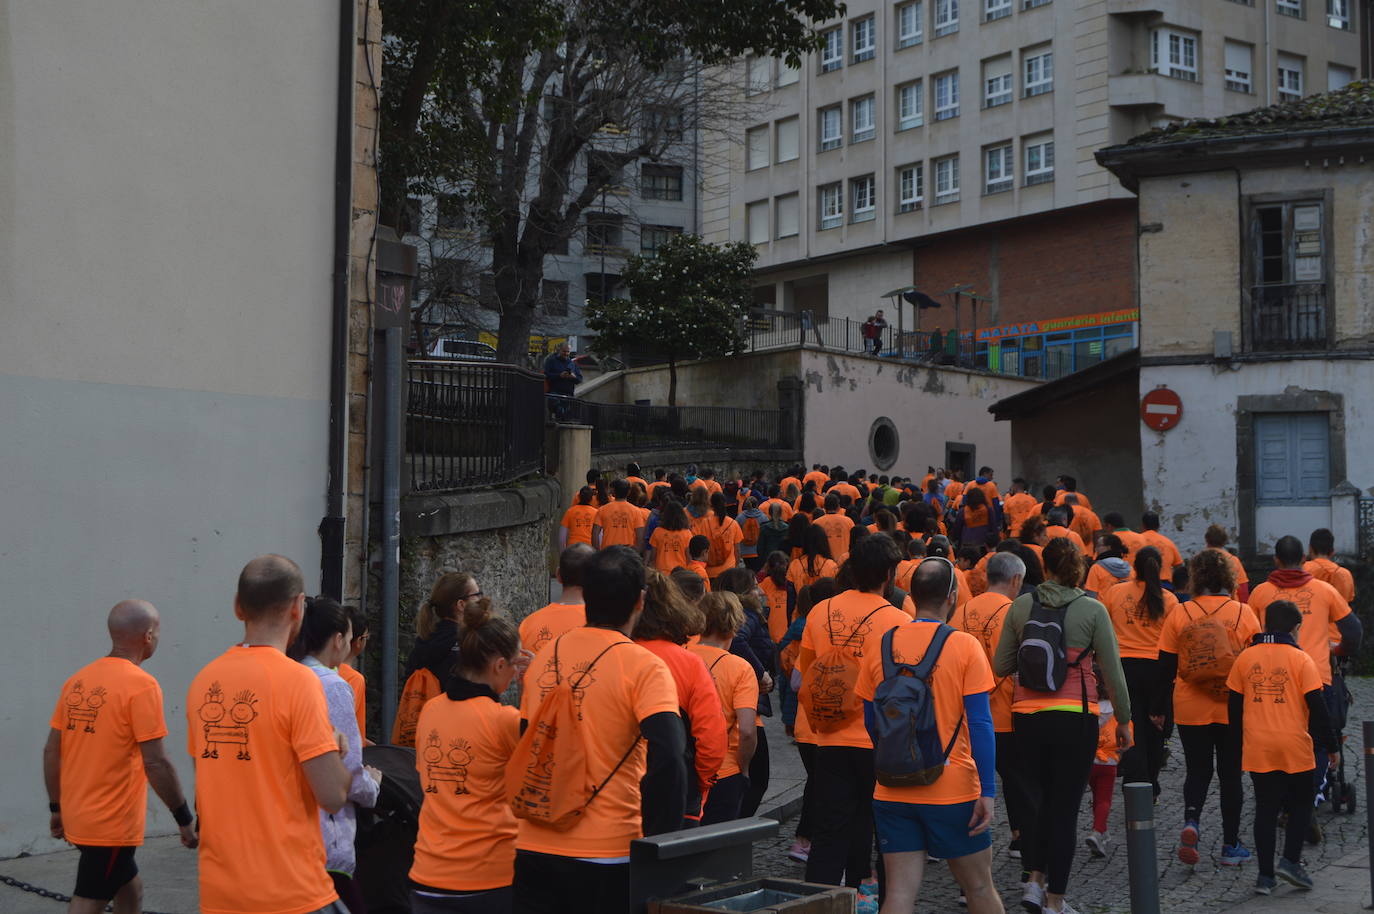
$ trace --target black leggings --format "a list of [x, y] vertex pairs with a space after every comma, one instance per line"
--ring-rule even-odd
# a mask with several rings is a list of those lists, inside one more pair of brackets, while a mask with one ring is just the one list
[[821, 746], [815, 752], [814, 774], [810, 779], [814, 786], [810, 853], [805, 872], [806, 882], [858, 888], [871, 873], [874, 845], [872, 804], [875, 781], [872, 749]]
[[1283, 857], [1293, 863], [1300, 863], [1303, 841], [1310, 821], [1314, 791], [1313, 771], [1297, 773], [1277, 772], [1251, 773], [1255, 796], [1254, 842], [1257, 854], [1259, 874], [1270, 877], [1274, 876], [1277, 819], [1281, 810], [1286, 810], [1289, 816], [1285, 833]]
[[1134, 743], [1123, 755], [1120, 762], [1123, 783], [1146, 782], [1152, 784], [1156, 797], [1160, 792], [1158, 776], [1163, 764], [1165, 734], [1150, 719], [1150, 709], [1153, 696], [1157, 686], [1159, 661], [1140, 658], [1122, 658], [1121, 662], [1127, 685], [1130, 702]]
[[749, 788], [749, 778], [741, 772], [721, 779], [714, 784], [709, 792], [704, 806], [700, 824], [706, 826], [741, 818], [741, 802]]
[[796, 829], [796, 836], [800, 839], [810, 840], [813, 826], [814, 787], [814, 772], [815, 754], [818, 747], [814, 744], [798, 742], [796, 746], [806, 773], [806, 781], [804, 785], [801, 811]]
[[750, 817], [756, 814], [769, 785], [770, 764], [768, 743], [766, 731], [760, 718], [757, 728], [757, 745], [747, 773], [749, 782], [743, 796], [739, 811], [739, 817]]
[[1186, 773], [1183, 789], [1185, 808], [1184, 821], [1200, 821], [1214, 769], [1218, 777], [1222, 822], [1223, 844], [1238, 845], [1243, 796], [1241, 773], [1241, 744], [1237, 729], [1227, 724], [1214, 723], [1205, 725], [1177, 725], [1185, 759]]
[[1014, 713], [1015, 743], [1017, 758], [1023, 777], [1026, 807], [1024, 820], [1021, 824], [1021, 845], [1024, 870], [1046, 874], [1048, 892], [1059, 895], [1065, 894], [1077, 843], [1078, 815], [1098, 743], [1098, 721], [1096, 715], [1072, 711], [1047, 710], [1028, 714]]
[[1021, 832], [1026, 814], [1025, 788], [1022, 782], [1021, 764], [1015, 752], [1015, 731], [995, 733], [996, 759], [996, 770], [1002, 781], [1002, 791], [1010, 831]]
[[628, 910], [630, 895], [629, 863], [598, 864], [567, 857], [517, 850], [514, 869], [513, 908], [515, 914], [602, 914], [606, 912]]

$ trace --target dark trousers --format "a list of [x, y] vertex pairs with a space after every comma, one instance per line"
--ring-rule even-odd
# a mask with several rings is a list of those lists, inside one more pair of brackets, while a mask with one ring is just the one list
[[1095, 755], [1098, 738], [1098, 721], [1096, 715], [1070, 711], [1042, 711], [1029, 714], [1014, 713], [1016, 755], [1024, 778], [1026, 808], [1021, 840], [1024, 870], [1046, 874], [1048, 892], [1055, 894], [1065, 894], [1077, 843], [1078, 814]]
[[1314, 791], [1313, 772], [1290, 773], [1280, 772], [1250, 773], [1255, 795], [1254, 838], [1259, 874], [1270, 877], [1274, 876], [1277, 819], [1281, 810], [1286, 810], [1289, 816], [1285, 833], [1283, 857], [1293, 863], [1300, 862], [1303, 842], [1310, 821]]
[[1147, 782], [1152, 784], [1156, 797], [1160, 792], [1158, 776], [1163, 764], [1165, 741], [1164, 732], [1150, 721], [1150, 706], [1158, 681], [1158, 661], [1139, 658], [1122, 658], [1121, 662], [1126, 679], [1131, 706], [1134, 743], [1121, 757], [1120, 768], [1124, 783]]
[[743, 795], [738, 814], [741, 817], [750, 817], [756, 814], [769, 785], [770, 771], [769, 749], [766, 731], [760, 721], [757, 730], [757, 745], [748, 770], [748, 783]]
[[509, 887], [467, 893], [447, 893], [413, 885], [411, 897], [411, 914], [511, 914], [513, 889]]
[[1241, 743], [1239, 735], [1231, 725], [1214, 723], [1206, 725], [1177, 725], [1185, 759], [1186, 772], [1183, 790], [1185, 806], [1185, 821], [1200, 821], [1214, 769], [1218, 777], [1222, 820], [1223, 844], [1238, 845], [1243, 795], [1241, 775]]
[[1015, 751], [1015, 731], [995, 733], [996, 763], [996, 770], [1002, 781], [1003, 799], [1007, 814], [1009, 828], [1015, 833], [1021, 831], [1026, 812], [1025, 788], [1022, 782], [1021, 766]]
[[700, 824], [705, 826], [733, 820], [741, 816], [741, 804], [750, 785], [748, 777], [740, 772], [717, 781], [708, 793]]
[[517, 850], [514, 870], [513, 909], [516, 914], [618, 914], [629, 909], [629, 864], [593, 864], [571, 858]]
[[796, 746], [806, 773], [806, 783], [804, 784], [802, 806], [796, 829], [796, 834], [799, 839], [810, 839], [813, 827], [815, 782], [814, 772], [815, 756], [818, 747], [814, 744], [798, 742]]
[[816, 749], [813, 775], [809, 780], [814, 784], [810, 852], [805, 873], [807, 882], [857, 888], [871, 874], [874, 845], [872, 804], [875, 781], [872, 749], [821, 746]]
[[[1336, 727], [1337, 723], [1343, 722], [1346, 716], [1341, 709], [1342, 700], [1338, 695], [1333, 685], [1324, 685], [1322, 691], [1322, 696], [1330, 720], [1338, 738], [1341, 730]], [[1329, 764], [1329, 753], [1318, 745], [1314, 745], [1315, 756], [1314, 783], [1314, 790], [1325, 787]], [[1327, 790], [1328, 797], [1332, 794]]]
[[353, 877], [346, 874], [329, 871], [335, 889], [339, 896], [339, 899], [351, 914], [366, 914], [367, 910], [360, 889]]

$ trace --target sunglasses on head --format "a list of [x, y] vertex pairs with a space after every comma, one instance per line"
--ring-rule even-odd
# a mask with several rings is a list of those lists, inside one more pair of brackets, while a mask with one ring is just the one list
[[957, 586], [957, 578], [954, 564], [948, 558], [941, 556], [926, 556], [921, 563], [922, 565], [928, 562], [940, 562], [949, 568], [949, 584], [946, 596], [946, 601], [955, 594]]

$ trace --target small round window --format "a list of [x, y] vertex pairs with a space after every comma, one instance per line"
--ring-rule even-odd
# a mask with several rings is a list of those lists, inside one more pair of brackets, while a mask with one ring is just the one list
[[868, 439], [868, 447], [872, 463], [880, 470], [886, 470], [892, 467], [898, 459], [900, 448], [899, 434], [895, 425], [891, 419], [885, 416], [877, 418], [872, 424]]

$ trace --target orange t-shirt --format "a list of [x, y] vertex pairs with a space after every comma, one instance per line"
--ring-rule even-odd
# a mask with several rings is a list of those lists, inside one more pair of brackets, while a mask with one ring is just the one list
[[1315, 578], [1331, 585], [1348, 604], [1354, 601], [1354, 590], [1353, 577], [1351, 572], [1327, 558], [1316, 558], [1305, 563], [1303, 569]]
[[703, 582], [704, 592], [711, 592], [711, 579], [705, 563], [700, 561], [692, 561], [687, 563], [684, 567], [700, 576]]
[[1038, 512], [1039, 503], [1035, 498], [1027, 493], [1022, 492], [1008, 496], [1003, 503], [1003, 507], [1012, 536], [1019, 537], [1024, 521]]
[[799, 479], [793, 476], [789, 476], [782, 479], [779, 483], [779, 490], [782, 497], [786, 498], [789, 490], [789, 486], [794, 486], [799, 495], [804, 483]]
[[[531, 720], [546, 694], [558, 682], [554, 659], [563, 670], [584, 672], [595, 658], [595, 666], [578, 680], [583, 684], [575, 692], [581, 726], [586, 726], [587, 780], [596, 786], [611, 778], [572, 827], [562, 832], [526, 819], [518, 823], [517, 849], [563, 857], [602, 859], [628, 857], [631, 842], [642, 836], [640, 781], [646, 771], [646, 747], [640, 736], [640, 721], [659, 713], [679, 713], [676, 687], [665, 662], [618, 631], [589, 627], [570, 631], [538, 652], [528, 671], [521, 706], [521, 719]], [[611, 773], [624, 757], [624, 762], [612, 777]]]
[[188, 748], [196, 767], [196, 808], [201, 821], [199, 863], [200, 905], [203, 914], [308, 914], [338, 899], [328, 874], [317, 803], [301, 764], [337, 749], [320, 681], [313, 671], [272, 647], [236, 645], [205, 666], [192, 681], [187, 694]]
[[838, 495], [850, 497], [851, 503], [857, 503], [861, 499], [861, 494], [858, 488], [847, 482], [840, 482], [830, 488], [834, 492]]
[[[1195, 649], [1191, 642], [1194, 636], [1185, 632], [1190, 623], [1208, 614], [1216, 614], [1217, 621], [1226, 627], [1233, 654], [1238, 654], [1248, 646], [1253, 636], [1261, 630], [1259, 621], [1250, 607], [1225, 595], [1202, 595], [1182, 604], [1167, 616], [1159, 637], [1158, 650], [1178, 655], [1180, 669], [1185, 669], [1192, 660]], [[1196, 726], [1229, 722], [1229, 712], [1225, 690], [1218, 695], [1192, 684], [1179, 675], [1175, 679], [1173, 693], [1173, 709], [1175, 722], [1183, 725]], [[1213, 645], [1203, 643], [1195, 647], [1206, 662], [1215, 656]]]
[[[838, 564], [833, 560], [817, 556], [814, 566], [810, 565], [807, 557], [803, 556], [793, 560], [789, 566], [787, 577], [799, 594], [802, 588], [809, 586], [817, 580], [823, 577], [834, 577], [838, 571]], [[808, 570], [814, 567], [814, 571]]]
[[650, 537], [649, 545], [654, 551], [654, 567], [664, 574], [669, 574], [673, 569], [688, 565], [688, 545], [694, 534], [690, 529], [671, 530], [658, 526]]
[[551, 603], [532, 613], [520, 622], [518, 631], [522, 647], [536, 654], [551, 641], [569, 631], [586, 625], [585, 604], [580, 603], [574, 604], [557, 602]]
[[362, 673], [348, 663], [343, 663], [338, 667], [337, 672], [351, 688], [354, 694], [354, 708], [360, 734], [366, 739], [366, 681]]
[[[1081, 492], [1075, 492], [1079, 506], [1092, 510], [1092, 505], [1090, 499]], [[1059, 505], [1064, 504], [1065, 496], [1070, 493], [1066, 490], [1061, 490], [1056, 494], [1054, 504]]]
[[713, 680], [719, 696], [727, 730], [727, 744], [725, 756], [717, 774], [720, 779], [741, 773], [738, 757], [740, 731], [737, 710], [755, 710], [759, 697], [759, 686], [752, 667], [747, 661], [719, 648], [698, 643], [687, 649], [700, 658], [706, 666]]
[[560, 525], [567, 530], [567, 547], [580, 543], [592, 545], [592, 529], [599, 509], [589, 505], [574, 505], [564, 513]]
[[814, 482], [817, 493], [822, 491], [824, 486], [829, 482], [830, 477], [826, 474], [818, 470], [813, 470], [804, 475], [801, 486], [803, 488], [808, 483]]
[[789, 623], [787, 615], [788, 609], [787, 582], [781, 587], [775, 584], [770, 576], [766, 576], [758, 583], [766, 600], [768, 616], [767, 618], [770, 636], [775, 643], [783, 638]]
[[1089, 567], [1083, 589], [1100, 597], [1107, 591], [1121, 583], [1130, 581], [1134, 579], [1133, 572], [1125, 579], [1118, 578], [1098, 562], [1093, 562]]
[[848, 556], [850, 536], [854, 523], [846, 514], [838, 513], [828, 513], [816, 519], [814, 523], [822, 528], [826, 534], [832, 557], [837, 563], [842, 564]]
[[[704, 527], [704, 532], [711, 544], [708, 554], [708, 575], [712, 578], [716, 577], [724, 571], [738, 565], [738, 545], [742, 542], [743, 536], [740, 526], [732, 517], [718, 518], [713, 514], [709, 515]], [[716, 563], [711, 563], [711, 557], [722, 556], [722, 560]]]
[[1116, 584], [1102, 595], [1101, 601], [1106, 607], [1116, 633], [1121, 657], [1154, 660], [1158, 660], [1160, 636], [1167, 619], [1177, 610], [1178, 600], [1169, 590], [1162, 590], [1164, 613], [1159, 619], [1151, 619], [1144, 597], [1145, 586], [1143, 582], [1131, 580]]
[[1062, 526], [1055, 525], [1046, 528], [1047, 543], [1053, 539], [1061, 537], [1068, 538], [1076, 547], [1082, 553], [1087, 554], [1088, 551], [1082, 538], [1076, 533], [1070, 529]]
[[1171, 583], [1173, 570], [1179, 566], [1183, 565], [1184, 561], [1176, 545], [1169, 538], [1155, 530], [1145, 530], [1139, 534], [1144, 546], [1149, 546], [1155, 548], [1160, 552], [1162, 559], [1161, 580]]
[[510, 886], [513, 880], [517, 821], [507, 801], [504, 777], [520, 735], [520, 711], [482, 695], [457, 702], [441, 694], [425, 704], [417, 722], [416, 766], [424, 792], [410, 878], [425, 886], [457, 892], [475, 892]]
[[602, 531], [601, 549], [615, 544], [636, 547], [639, 543], [639, 536], [645, 524], [641, 510], [627, 501], [614, 501], [597, 510], [594, 520], [595, 525], [600, 527]]
[[896, 567], [894, 582], [895, 586], [909, 593], [911, 580], [915, 570], [924, 559], [918, 558], [901, 560]]
[[[990, 692], [995, 686], [989, 662], [979, 641], [962, 630], [949, 634], [930, 677], [941, 746], [954, 742], [941, 777], [931, 785], [897, 788], [876, 785], [874, 800], [915, 804], [952, 805], [976, 800], [982, 793], [976, 765], [973, 758], [967, 726], [960, 725], [964, 715], [964, 696]], [[899, 627], [893, 637], [893, 655], [896, 662], [917, 665], [924, 655], [938, 628], [934, 622], [917, 621]], [[872, 639], [862, 659], [855, 691], [860, 698], [871, 701], [883, 678], [881, 639], [880, 634]], [[955, 739], [955, 726], [960, 729]]]
[[770, 498], [759, 505], [759, 509], [767, 519], [770, 515], [770, 506], [775, 504], [780, 506], [782, 513], [782, 519], [789, 522], [795, 512], [794, 508], [784, 500], [780, 498]]
[[147, 784], [139, 744], [166, 736], [161, 690], [156, 680], [139, 666], [123, 658], [103, 657], [80, 669], [64, 683], [49, 725], [61, 735], [60, 798], [65, 838], [73, 844], [107, 847], [139, 846], [143, 843], [147, 802]]
[[[855, 591], [846, 591], [816, 605], [807, 617], [800, 646], [799, 665], [804, 674], [815, 659], [829, 653], [834, 646], [840, 648], [841, 662], [857, 671], [865, 657], [877, 647], [876, 638], [889, 629], [912, 621], [908, 614], [893, 606], [883, 596]], [[860, 710], [841, 727], [828, 733], [816, 733], [816, 744], [823, 746], [847, 746], [859, 748], [873, 748]], [[799, 717], [806, 712], [799, 709]]]
[[1313, 660], [1324, 684], [1331, 685], [1330, 647], [1329, 632], [1331, 624], [1350, 614], [1350, 607], [1335, 588], [1323, 581], [1314, 578], [1298, 588], [1279, 588], [1267, 580], [1256, 586], [1250, 594], [1249, 601], [1263, 628], [1266, 606], [1277, 600], [1289, 600], [1297, 605], [1303, 616], [1302, 624], [1297, 632], [1298, 644]]
[[1108, 532], [1118, 537], [1128, 550], [1126, 557], [1128, 561], [1133, 561], [1140, 548], [1151, 544], [1139, 533], [1123, 528]]
[[1092, 542], [1094, 535], [1102, 526], [1100, 519], [1096, 514], [1080, 505], [1074, 508], [1073, 517], [1070, 522], [1070, 528], [1086, 543]]
[[1227, 681], [1229, 689], [1244, 695], [1242, 746], [1242, 769], [1251, 772], [1281, 771], [1296, 774], [1310, 771], [1314, 765], [1314, 746], [1309, 731], [1309, 713], [1305, 697], [1307, 693], [1322, 688], [1323, 682], [1316, 665], [1307, 653], [1290, 645], [1265, 643], [1248, 646], [1237, 658]]
[[946, 500], [946, 504], [951, 506], [955, 505], [966, 488], [964, 483], [951, 480], [945, 487], [942, 493]]
[[[956, 608], [949, 621], [950, 625], [973, 636], [981, 644], [991, 672], [990, 663], [999, 643], [1007, 609], [1012, 603], [1011, 599], [1001, 594], [989, 591], [971, 599], [962, 607]], [[1014, 684], [1011, 676], [998, 678], [990, 696], [991, 714], [995, 732], [1010, 732], [1014, 729], [1011, 708]]]

